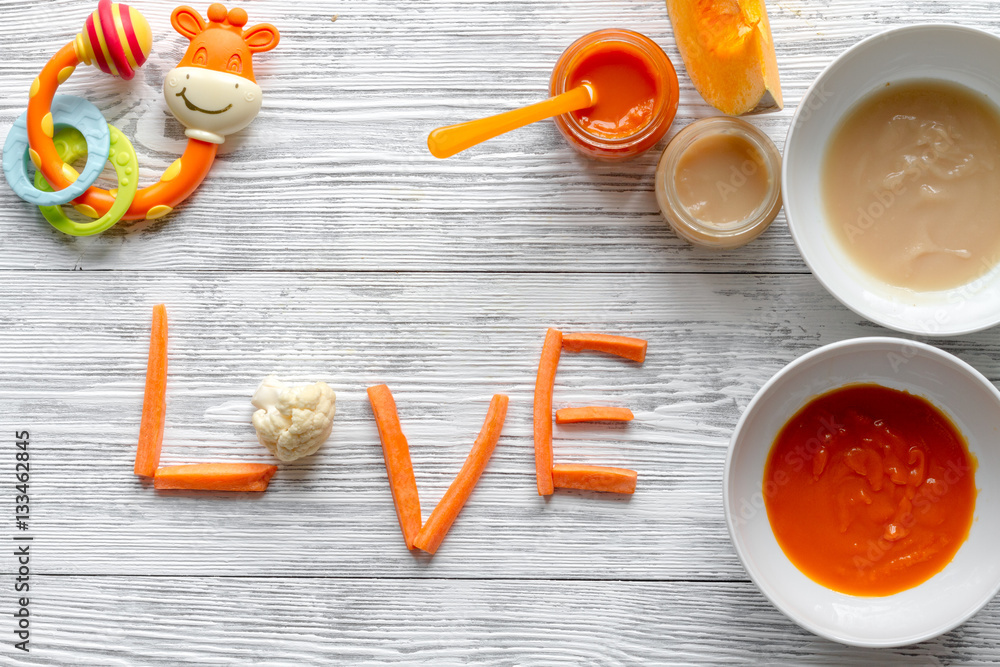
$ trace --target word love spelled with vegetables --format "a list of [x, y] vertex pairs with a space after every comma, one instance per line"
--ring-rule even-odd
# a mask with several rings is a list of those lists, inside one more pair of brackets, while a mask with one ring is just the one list
[[[386, 384], [369, 387], [367, 392], [377, 426], [394, 506], [407, 548], [435, 554], [473, 492], [498, 443], [506, 417], [509, 401], [506, 395], [494, 394], [481, 430], [464, 465], [426, 522], [424, 522], [408, 444], [400, 423], [395, 400]], [[552, 392], [561, 351], [598, 351], [640, 363], [645, 361], [647, 342], [637, 338], [589, 333], [568, 333], [549, 328], [546, 334], [536, 380], [533, 429], [538, 494], [549, 495], [559, 488], [630, 494], [634, 493], [638, 473], [628, 469], [591, 465], [554, 463], [552, 451]], [[202, 463], [159, 468], [165, 420], [167, 364], [167, 312], [163, 304], [154, 307], [142, 418], [136, 455], [135, 474], [152, 480], [155, 489], [258, 492], [265, 491], [278, 466], [258, 463]], [[315, 453], [330, 435], [336, 410], [336, 395], [324, 381], [292, 388], [271, 375], [262, 380], [251, 400], [258, 409], [251, 418], [259, 440], [278, 459], [290, 462]], [[557, 424], [603, 421], [630, 421], [635, 417], [628, 408], [597, 405], [562, 409], [556, 412]]]

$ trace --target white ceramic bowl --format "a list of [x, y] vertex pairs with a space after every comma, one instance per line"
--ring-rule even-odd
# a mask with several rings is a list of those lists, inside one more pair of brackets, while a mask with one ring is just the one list
[[890, 286], [864, 273], [843, 252], [837, 239], [830, 233], [821, 196], [820, 177], [828, 139], [843, 117], [859, 100], [886, 83], [917, 79], [945, 79], [984, 93], [996, 107], [1000, 107], [1000, 81], [995, 66], [1000, 60], [1000, 38], [989, 33], [956, 25], [913, 25], [883, 32], [854, 45], [827, 67], [805, 94], [794, 115], [785, 143], [782, 182], [784, 206], [790, 231], [807, 265], [831, 294], [856, 313], [887, 327], [912, 334], [935, 336], [963, 334], [987, 328], [1000, 322], [1000, 265], [974, 281], [954, 289], [921, 293]]
[[[750, 577], [773, 604], [795, 622], [818, 635], [847, 644], [870, 647], [900, 646], [927, 640], [960, 625], [984, 606], [1000, 589], [1000, 393], [985, 377], [960, 359], [929, 345], [895, 338], [876, 337], [848, 340], [821, 347], [791, 362], [764, 385], [749, 404], [732, 437], [725, 468], [724, 483], [725, 512], [732, 541]], [[973, 523], [967, 540], [949, 564], [939, 573], [917, 587], [886, 597], [858, 597], [839, 593], [813, 582], [794, 566], [777, 543], [767, 517], [762, 494], [765, 463], [773, 441], [784, 424], [814, 396], [846, 384], [869, 381], [924, 397], [948, 415], [963, 435], [979, 464], [974, 476], [978, 492]]]

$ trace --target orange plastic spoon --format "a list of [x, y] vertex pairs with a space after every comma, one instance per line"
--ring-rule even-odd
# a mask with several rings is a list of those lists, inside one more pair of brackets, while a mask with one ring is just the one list
[[433, 156], [440, 158], [446, 158], [492, 138], [534, 122], [573, 111], [592, 107], [596, 102], [596, 92], [590, 84], [584, 84], [544, 101], [489, 117], [436, 129], [431, 132], [428, 138], [428, 146]]

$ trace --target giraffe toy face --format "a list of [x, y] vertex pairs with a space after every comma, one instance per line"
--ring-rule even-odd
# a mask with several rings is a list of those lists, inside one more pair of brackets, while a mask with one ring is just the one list
[[191, 42], [179, 65], [168, 73], [164, 81], [164, 93], [169, 110], [186, 128], [186, 135], [191, 138], [218, 144], [224, 143], [226, 136], [244, 128], [256, 117], [261, 107], [262, 93], [253, 76], [252, 54], [272, 50], [279, 42], [279, 32], [269, 24], [261, 24], [244, 31], [248, 18], [244, 10], [237, 8], [227, 11], [221, 3], [214, 3], [208, 9], [208, 23], [192, 8], [184, 6], [175, 9], [170, 17], [173, 27]]

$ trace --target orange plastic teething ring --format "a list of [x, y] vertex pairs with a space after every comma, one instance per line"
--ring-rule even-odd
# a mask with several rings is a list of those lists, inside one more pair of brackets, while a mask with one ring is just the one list
[[[48, 134], [46, 117], [50, 114], [52, 99], [60, 83], [60, 73], [73, 70], [81, 61], [77, 54], [75, 42], [63, 47], [46, 65], [33, 84], [28, 106], [27, 127], [32, 159], [54, 189], [63, 189], [72, 182], [63, 170], [63, 165], [52, 139]], [[211, 168], [219, 146], [190, 138], [187, 148], [176, 165], [182, 163], [184, 170], [172, 166], [157, 183], [139, 190], [123, 220], [153, 219], [164, 216], [196, 190]], [[109, 191], [92, 186], [72, 203], [81, 211], [94, 218], [104, 216], [114, 204], [115, 198]], [[182, 170], [185, 178], [179, 177]]]

